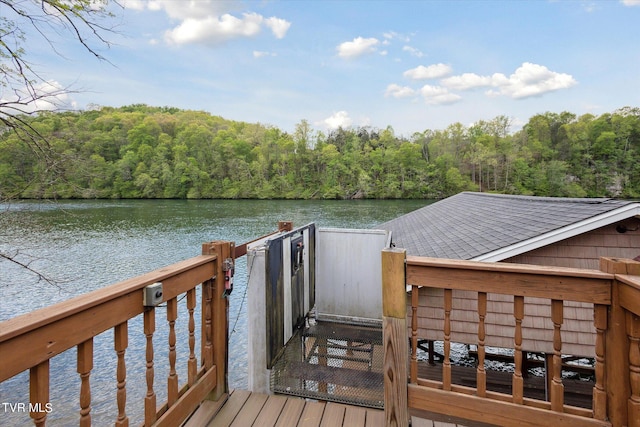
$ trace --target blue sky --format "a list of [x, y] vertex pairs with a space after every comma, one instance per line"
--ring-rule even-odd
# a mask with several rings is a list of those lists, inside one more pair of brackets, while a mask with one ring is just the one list
[[295, 1], [120, 0], [125, 9], [115, 9], [115, 33], [106, 36], [113, 43], [109, 48], [94, 44], [111, 63], [97, 60], [70, 41], [55, 39], [58, 55], [39, 38], [29, 39], [29, 57], [54, 84], [79, 89], [65, 100], [81, 110], [93, 104], [116, 107], [136, 103], [201, 110], [229, 119], [270, 124], [290, 133], [303, 118], [318, 130], [352, 126], [393, 127], [397, 135], [406, 136], [429, 129], [443, 129], [456, 121], [467, 125], [501, 115], [511, 117], [516, 131], [535, 113], [569, 111], [576, 114], [603, 114], [624, 106], [640, 107], [640, 0], [560, 1], [358, 1]]

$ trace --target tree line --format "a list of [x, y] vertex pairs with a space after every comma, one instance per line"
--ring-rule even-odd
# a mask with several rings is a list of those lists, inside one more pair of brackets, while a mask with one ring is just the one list
[[0, 128], [0, 199], [15, 198], [278, 198], [301, 199], [391, 198], [442, 198], [465, 190], [546, 196], [640, 198], [640, 107], [627, 107], [598, 116], [548, 112], [534, 116], [519, 130], [513, 133], [511, 120], [504, 116], [466, 126], [455, 122], [443, 130], [426, 130], [407, 137], [395, 135], [393, 128], [378, 129], [370, 127], [342, 128], [326, 132], [316, 131], [305, 119], [298, 123], [291, 134], [269, 125], [228, 120], [205, 112], [143, 105], [132, 105], [119, 108], [105, 107], [77, 112], [46, 112], [21, 118], [47, 142], [37, 149], [7, 128]]

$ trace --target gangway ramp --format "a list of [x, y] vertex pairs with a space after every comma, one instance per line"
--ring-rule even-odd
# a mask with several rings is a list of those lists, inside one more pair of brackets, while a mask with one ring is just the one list
[[378, 327], [346, 324], [342, 323], [321, 321], [311, 321], [309, 325], [299, 329], [286, 346], [284, 352], [271, 369], [271, 390], [276, 393], [382, 409], [384, 400], [383, 373], [382, 329]]

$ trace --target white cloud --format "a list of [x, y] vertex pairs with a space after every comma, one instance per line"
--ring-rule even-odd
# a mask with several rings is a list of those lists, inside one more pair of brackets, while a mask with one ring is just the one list
[[[165, 40], [172, 44], [179, 44], [200, 43], [208, 45], [216, 45], [235, 38], [256, 36], [265, 28], [269, 29], [276, 38], [280, 39], [284, 38], [292, 23], [277, 17], [268, 18], [253, 12], [246, 12], [237, 17], [229, 12], [235, 12], [243, 5], [239, 2], [235, 1], [207, 0], [191, 1], [151, 0], [146, 3], [146, 8], [153, 11], [164, 11], [168, 17], [179, 22], [175, 27], [165, 32]], [[139, 0], [126, 0], [125, 6], [137, 10], [143, 8], [143, 3]]]
[[621, 0], [621, 2], [623, 5], [631, 7], [632, 6], [640, 6], [640, 0]]
[[525, 98], [535, 96], [539, 96], [545, 93], [562, 89], [566, 89], [578, 83], [571, 75], [563, 73], [558, 73], [550, 70], [546, 67], [541, 65], [529, 63], [523, 63], [508, 79], [508, 83], [499, 86], [499, 92], [504, 95], [517, 99]]
[[409, 37], [398, 33], [393, 31], [391, 31], [383, 33], [383, 37], [387, 40], [384, 41], [386, 42], [389, 40], [399, 40], [404, 42], [407, 43], [411, 40], [410, 39]]
[[525, 62], [508, 77], [501, 73], [496, 73], [490, 76], [482, 76], [472, 73], [468, 73], [443, 79], [441, 83], [449, 89], [466, 90], [482, 87], [497, 88], [486, 93], [490, 96], [504, 95], [516, 99], [539, 96], [545, 93], [568, 88], [578, 83], [571, 75], [552, 71], [542, 65]]
[[170, 18], [178, 20], [205, 18], [209, 16], [219, 16], [239, 9], [241, 5], [239, 2], [231, 0], [200, 0], [196, 1], [154, 0], [150, 0], [146, 3], [149, 10], [156, 11], [164, 10]]
[[415, 90], [409, 87], [405, 86], [404, 87], [396, 84], [389, 84], [385, 92], [385, 96], [388, 97], [390, 96], [396, 98], [406, 98], [414, 96], [416, 94]]
[[439, 78], [444, 76], [450, 74], [452, 70], [450, 66], [441, 63], [430, 65], [425, 67], [421, 65], [415, 68], [408, 70], [403, 73], [403, 76], [415, 80], [421, 80]]
[[420, 89], [420, 93], [423, 97], [426, 103], [432, 105], [442, 105], [451, 104], [457, 102], [462, 99], [459, 95], [451, 93], [444, 87], [438, 86], [425, 85]]
[[276, 38], [280, 39], [284, 38], [287, 32], [291, 25], [291, 23], [283, 19], [272, 17], [265, 20], [265, 25], [271, 29]]
[[322, 123], [329, 129], [336, 129], [340, 127], [345, 128], [351, 126], [352, 120], [349, 115], [346, 111], [338, 111], [333, 114], [329, 117], [323, 120]]
[[483, 87], [492, 86], [493, 81], [491, 76], [482, 76], [472, 73], [466, 73], [456, 76], [452, 76], [441, 80], [441, 84], [450, 89], [462, 90], [466, 90], [471, 89], [478, 87]]
[[140, 11], [145, 9], [145, 5], [146, 5], [145, 1], [141, 0], [125, 0], [121, 3], [125, 9], [137, 10]]
[[379, 40], [375, 38], [370, 38], [356, 37], [353, 41], [341, 43], [337, 48], [339, 56], [345, 58], [351, 58], [360, 56], [364, 54], [369, 53], [375, 52], [376, 47], [379, 43]]
[[420, 57], [418, 58], [425, 56], [423, 55], [425, 54], [418, 49], [410, 46], [404, 45], [406, 46], [403, 46], [402, 50], [408, 52], [413, 56]]

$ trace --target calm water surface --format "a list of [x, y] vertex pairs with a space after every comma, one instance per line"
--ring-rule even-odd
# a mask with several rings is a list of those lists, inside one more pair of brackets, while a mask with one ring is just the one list
[[[28, 270], [0, 258], [0, 321], [61, 301], [199, 254], [202, 243], [213, 240], [230, 240], [239, 244], [275, 230], [279, 220], [292, 220], [298, 226], [314, 222], [320, 227], [369, 228], [428, 204], [425, 200], [399, 201], [301, 201], [137, 200], [133, 201], [92, 201], [18, 202], [0, 206], [0, 252], [11, 256], [46, 277], [51, 283], [41, 280]], [[107, 331], [96, 338], [94, 344], [94, 368], [91, 375], [93, 425], [113, 425], [117, 412], [115, 408], [115, 356], [112, 331]], [[73, 349], [51, 360], [50, 398], [53, 408], [48, 425], [77, 424], [79, 407], [79, 378], [76, 372], [76, 353]], [[236, 266], [235, 289], [230, 301], [229, 383], [231, 388], [246, 388], [246, 257], [241, 257]], [[138, 317], [129, 321], [129, 346], [126, 353], [127, 375], [127, 410], [132, 426], [142, 421], [142, 401], [146, 391], [142, 318]], [[155, 387], [159, 402], [166, 400], [167, 350], [167, 330], [163, 309], [158, 307], [156, 314], [157, 331], [154, 337], [156, 378]], [[21, 374], [0, 385], [0, 403], [28, 402], [28, 375]], [[186, 341], [186, 309], [183, 301], [179, 308], [177, 352], [180, 382], [186, 377], [185, 367], [188, 348]], [[5, 413], [0, 406], [0, 425], [24, 425], [29, 419], [28, 414]]]

